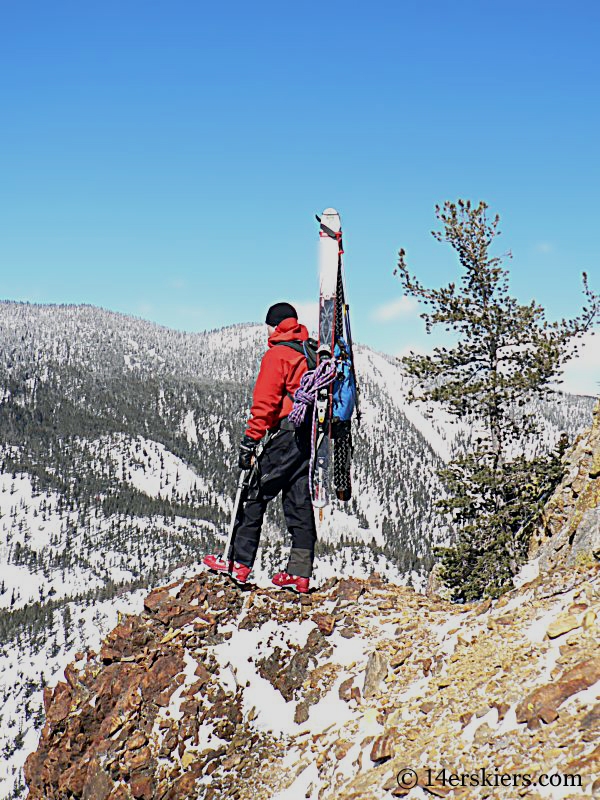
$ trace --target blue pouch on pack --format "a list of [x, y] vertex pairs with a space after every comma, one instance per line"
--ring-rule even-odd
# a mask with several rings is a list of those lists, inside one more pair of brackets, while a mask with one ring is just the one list
[[337, 366], [337, 375], [333, 383], [332, 394], [332, 415], [333, 421], [347, 422], [351, 419], [356, 403], [356, 386], [349, 347], [343, 339], [339, 338], [336, 343], [334, 353]]

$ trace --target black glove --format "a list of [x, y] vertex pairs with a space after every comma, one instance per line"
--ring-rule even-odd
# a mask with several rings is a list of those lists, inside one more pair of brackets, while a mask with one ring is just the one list
[[246, 435], [241, 439], [238, 462], [238, 466], [243, 470], [249, 470], [251, 467], [256, 454], [256, 450], [259, 442]]

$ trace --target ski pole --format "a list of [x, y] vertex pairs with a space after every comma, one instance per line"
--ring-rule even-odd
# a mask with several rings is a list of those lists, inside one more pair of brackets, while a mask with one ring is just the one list
[[249, 470], [242, 470], [239, 477], [236, 496], [235, 498], [229, 530], [227, 539], [223, 553], [223, 561], [229, 561], [229, 551], [233, 538], [233, 536], [237, 514], [243, 492], [247, 485], [247, 480], [249, 475], [252, 470], [248, 469]]
[[228, 553], [232, 543], [235, 524], [239, 507], [244, 490], [250, 486], [254, 475], [258, 469], [259, 459], [266, 446], [272, 437], [272, 433], [269, 431], [262, 440], [258, 448], [250, 469], [241, 470], [229, 528], [228, 536], [223, 553], [223, 560], [228, 562]]

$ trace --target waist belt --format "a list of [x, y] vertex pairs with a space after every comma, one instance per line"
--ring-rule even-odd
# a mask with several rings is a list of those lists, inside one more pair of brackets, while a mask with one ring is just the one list
[[296, 431], [296, 426], [291, 422], [287, 416], [280, 420], [277, 427], [281, 430]]
[[269, 431], [269, 433], [273, 434], [281, 430], [294, 431], [296, 430], [296, 426], [286, 416], [279, 420]]

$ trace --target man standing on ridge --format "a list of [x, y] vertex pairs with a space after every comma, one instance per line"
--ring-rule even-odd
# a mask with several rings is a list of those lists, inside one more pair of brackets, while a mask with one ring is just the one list
[[291, 588], [302, 593], [308, 592], [314, 557], [314, 549], [317, 536], [309, 485], [310, 441], [310, 418], [297, 429], [287, 417], [293, 406], [292, 398], [307, 368], [307, 359], [299, 346], [309, 338], [307, 327], [298, 322], [296, 310], [289, 303], [281, 302], [270, 307], [266, 317], [269, 348], [263, 357], [254, 389], [250, 417], [240, 446], [239, 467], [244, 470], [252, 468], [259, 442], [268, 434], [257, 465], [257, 478], [248, 489], [244, 502], [240, 503], [235, 523], [232, 543], [226, 560], [216, 555], [208, 555], [202, 560], [211, 570], [228, 573], [239, 583], [245, 583], [249, 576], [257, 553], [264, 514], [269, 501], [281, 491], [284, 516], [293, 542], [286, 570], [273, 576], [272, 581], [276, 586]]

